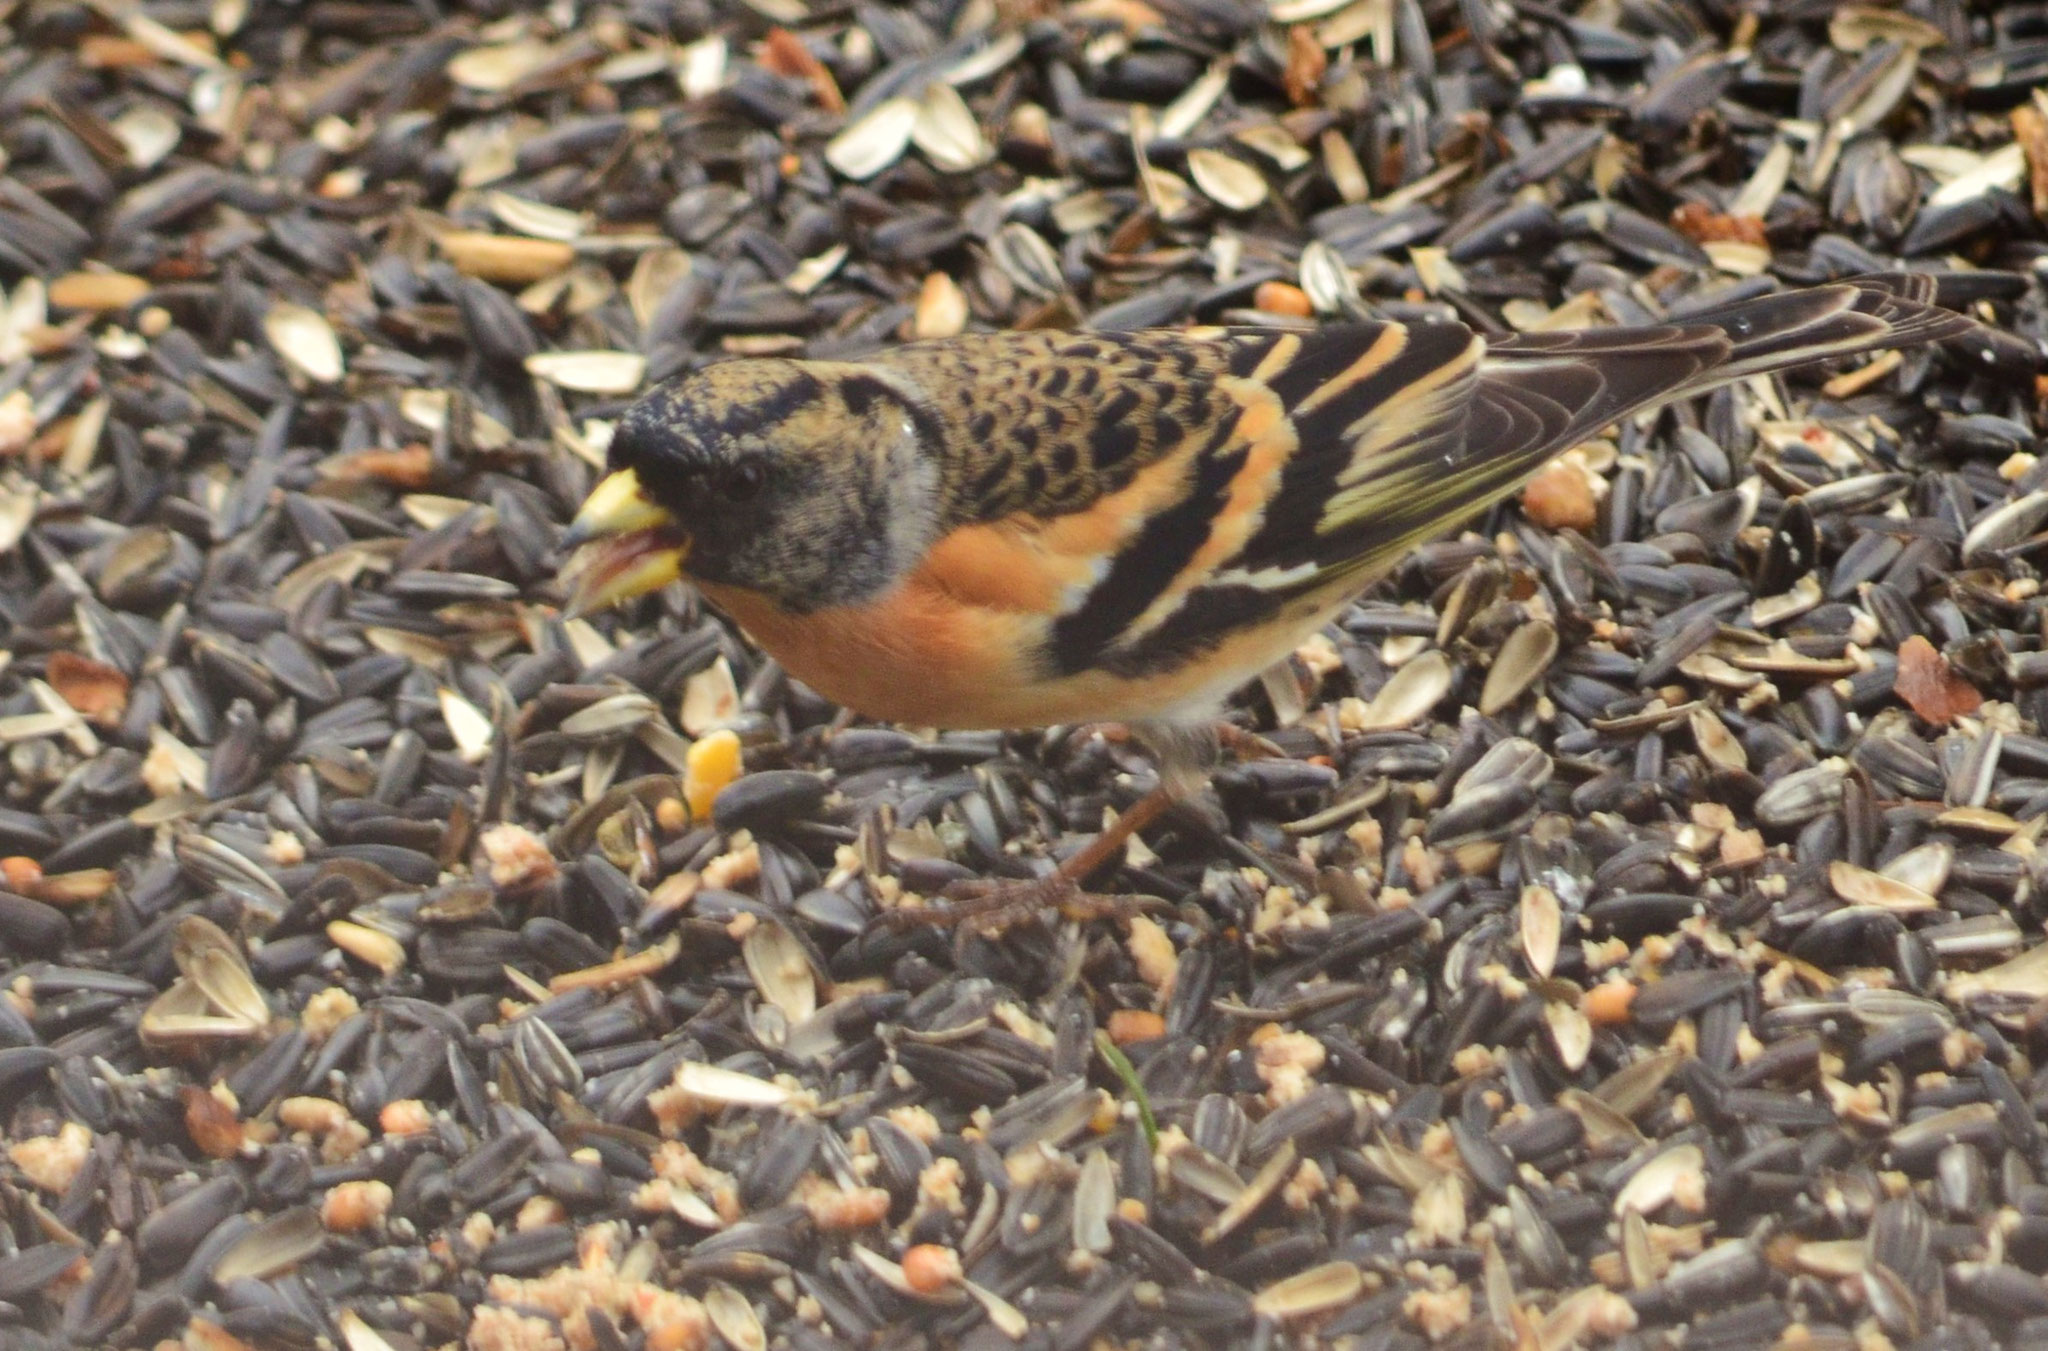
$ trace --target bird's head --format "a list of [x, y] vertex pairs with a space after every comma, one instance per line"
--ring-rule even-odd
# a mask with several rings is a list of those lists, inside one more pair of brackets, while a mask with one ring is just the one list
[[581, 613], [657, 589], [680, 577], [757, 592], [798, 614], [872, 598], [901, 577], [929, 543], [937, 474], [914, 390], [874, 367], [749, 358], [717, 364], [661, 385], [626, 410], [616, 427], [608, 454], [608, 474], [585, 501], [564, 544], [585, 546], [570, 564], [576, 575], [571, 610]]

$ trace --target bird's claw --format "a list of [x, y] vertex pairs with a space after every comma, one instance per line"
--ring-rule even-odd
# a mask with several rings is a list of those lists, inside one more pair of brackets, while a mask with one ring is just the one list
[[1049, 914], [1078, 922], [1109, 918], [1124, 918], [1165, 905], [1159, 898], [1132, 894], [1091, 893], [1071, 879], [1056, 873], [1048, 877], [1024, 880], [967, 879], [947, 886], [934, 904], [895, 909], [880, 916], [880, 923], [897, 931], [922, 926], [968, 928], [986, 937], [998, 936], [1012, 927]]

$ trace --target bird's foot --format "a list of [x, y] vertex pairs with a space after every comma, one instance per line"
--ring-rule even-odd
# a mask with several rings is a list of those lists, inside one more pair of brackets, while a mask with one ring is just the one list
[[1287, 753], [1265, 737], [1255, 732], [1226, 722], [1218, 721], [1215, 726], [1219, 747], [1245, 760], [1284, 758]]
[[920, 924], [955, 925], [971, 922], [985, 932], [998, 933], [1028, 917], [1054, 910], [1073, 920], [1133, 914], [1150, 905], [1164, 904], [1151, 897], [1089, 893], [1082, 887], [1089, 877], [1121, 853], [1130, 838], [1162, 815], [1175, 799], [1164, 787], [1146, 795], [1124, 812], [1117, 820], [1045, 878], [1001, 881], [976, 879], [954, 883], [943, 892], [937, 905], [902, 908], [888, 912], [881, 918], [891, 928], [909, 928]]
[[[1286, 753], [1267, 738], [1254, 731], [1220, 719], [1196, 729], [1181, 729], [1186, 740], [1181, 744], [1193, 746], [1202, 737], [1213, 736], [1217, 749], [1231, 752], [1243, 759], [1283, 758]], [[1112, 743], [1119, 744], [1146, 740], [1130, 724], [1111, 722], [1081, 724], [1077, 733], [1097, 735]], [[1152, 734], [1155, 738], [1165, 736], [1165, 728], [1155, 727]], [[1182, 738], [1171, 738], [1169, 744]]]
[[949, 885], [934, 904], [889, 910], [881, 919], [889, 928], [904, 929], [921, 926], [960, 928], [992, 938], [1018, 925], [1049, 915], [1079, 922], [1109, 918], [1127, 918], [1165, 903], [1151, 896], [1092, 893], [1071, 878], [1056, 873], [1043, 878], [1020, 880], [971, 879]]

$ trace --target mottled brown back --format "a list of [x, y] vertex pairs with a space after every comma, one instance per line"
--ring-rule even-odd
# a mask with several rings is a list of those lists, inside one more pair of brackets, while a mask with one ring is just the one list
[[1089, 336], [1056, 332], [999, 333], [907, 344], [866, 363], [901, 373], [926, 396], [926, 411], [939, 423], [948, 458], [942, 476], [950, 518], [956, 524], [991, 520], [1017, 512], [1048, 515], [1074, 510], [1127, 484], [1140, 468], [1182, 445], [1188, 435], [1207, 435], [1235, 409], [1217, 385], [1235, 345], [1220, 329]]

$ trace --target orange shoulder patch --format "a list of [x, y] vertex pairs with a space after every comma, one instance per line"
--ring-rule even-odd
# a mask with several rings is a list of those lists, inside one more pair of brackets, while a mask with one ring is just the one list
[[1049, 614], [1057, 611], [1066, 581], [1047, 550], [1031, 533], [1010, 524], [994, 523], [962, 527], [948, 533], [934, 545], [916, 571], [911, 584], [928, 586], [962, 603], [998, 611]]

